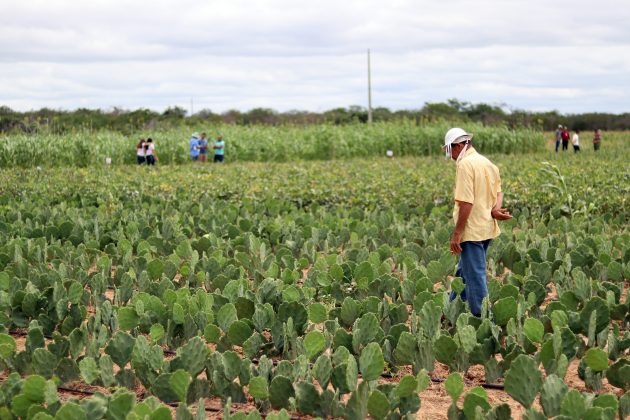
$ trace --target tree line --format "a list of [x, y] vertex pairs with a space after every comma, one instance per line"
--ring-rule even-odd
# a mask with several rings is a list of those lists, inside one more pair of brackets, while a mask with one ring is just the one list
[[[79, 130], [111, 130], [129, 134], [142, 130], [154, 130], [188, 126], [231, 124], [238, 125], [295, 125], [332, 124], [337, 125], [367, 123], [369, 114], [366, 108], [354, 105], [346, 108], [340, 107], [321, 112], [316, 112], [296, 110], [281, 112], [268, 108], [255, 108], [248, 111], [230, 110], [218, 114], [206, 108], [191, 115], [184, 108], [177, 106], [169, 107], [163, 113], [148, 109], [127, 110], [119, 108], [108, 110], [80, 108], [75, 110], [58, 110], [47, 108], [23, 112], [15, 111], [6, 106], [0, 106], [0, 132], [15, 132], [36, 133], [41, 131], [63, 133]], [[488, 126], [502, 125], [514, 128], [525, 127], [552, 131], [560, 124], [567, 126], [572, 130], [626, 130], [630, 129], [630, 113], [617, 114], [601, 113], [562, 114], [557, 111], [538, 112], [510, 109], [507, 105], [475, 104], [450, 98], [447, 102], [425, 103], [422, 108], [413, 110], [393, 110], [383, 107], [373, 108], [373, 121], [415, 120], [418, 125], [442, 121], [461, 122], [478, 122]]]

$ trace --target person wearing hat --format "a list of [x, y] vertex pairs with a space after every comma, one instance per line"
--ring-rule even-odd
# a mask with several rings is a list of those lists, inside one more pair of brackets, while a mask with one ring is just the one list
[[197, 161], [199, 157], [200, 154], [199, 135], [196, 131], [191, 136], [191, 138], [189, 142], [190, 156], [192, 161]]
[[[501, 188], [501, 182], [498, 168], [488, 159], [480, 154], [473, 148], [472, 141], [473, 135], [460, 128], [451, 128], [445, 135], [444, 148], [447, 156], [456, 161], [456, 177], [454, 193], [455, 204], [453, 214], [455, 225], [450, 241], [450, 249], [452, 254], [460, 256], [456, 275], [464, 280], [465, 288], [461, 295], [462, 301], [467, 301], [473, 315], [480, 317], [483, 299], [488, 295], [486, 281], [486, 253], [492, 239], [496, 238], [501, 233], [497, 221], [513, 218], [507, 209], [502, 208], [503, 194]], [[456, 293], [452, 291], [450, 299], [456, 299]]]

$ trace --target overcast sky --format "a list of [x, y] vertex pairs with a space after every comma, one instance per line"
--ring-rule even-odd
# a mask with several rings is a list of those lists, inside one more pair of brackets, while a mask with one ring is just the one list
[[308, 0], [176, 0], [0, 0], [0, 104], [22, 111], [44, 107], [68, 109], [121, 107], [126, 109], [149, 108], [160, 111], [175, 104], [189, 109], [192, 96], [195, 112], [203, 108], [219, 111], [265, 107], [283, 111], [295, 109], [317, 111], [352, 105], [367, 106], [367, 47], [372, 49], [373, 105], [399, 109], [418, 109], [426, 102], [440, 102], [452, 98], [478, 103], [507, 104], [513, 108], [531, 110], [558, 110], [564, 113], [595, 111], [620, 113], [630, 111], [630, 4], [628, 0], [415, 0]]

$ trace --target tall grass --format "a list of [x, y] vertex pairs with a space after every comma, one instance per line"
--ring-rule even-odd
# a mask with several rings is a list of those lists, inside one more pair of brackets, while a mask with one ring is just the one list
[[[413, 121], [398, 123], [377, 123], [370, 126], [362, 124], [341, 126], [328, 125], [298, 126], [231, 126], [199, 127], [197, 131], [206, 131], [211, 139], [221, 133], [226, 141], [226, 159], [230, 161], [263, 161], [324, 160], [377, 156], [384, 156], [387, 150], [392, 150], [395, 156], [423, 156], [440, 154], [443, 137], [449, 126], [442, 124], [417, 126]], [[64, 135], [41, 134], [33, 135], [5, 135], [0, 137], [0, 163], [1, 167], [66, 166], [87, 166], [103, 163], [106, 157], [112, 158], [113, 164], [131, 164], [135, 162], [135, 146], [140, 137], [152, 137], [155, 142], [160, 164], [178, 164], [188, 162], [188, 143], [191, 132], [179, 130], [143, 132], [131, 137], [108, 131], [91, 132], [87, 131]], [[473, 133], [475, 146], [484, 153], [522, 153], [542, 150], [546, 141], [542, 132], [528, 129], [511, 130], [504, 127], [485, 127], [481, 125], [470, 124], [463, 128]]]

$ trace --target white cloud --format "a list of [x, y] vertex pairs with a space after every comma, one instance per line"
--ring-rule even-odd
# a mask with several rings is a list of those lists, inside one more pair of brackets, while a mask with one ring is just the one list
[[0, 103], [21, 110], [43, 107], [64, 108], [121, 106], [127, 108], [146, 107], [161, 110], [173, 104], [187, 107], [192, 96], [196, 107], [222, 111], [232, 108], [271, 107], [279, 110], [300, 109], [320, 110], [366, 103], [366, 48], [373, 49], [373, 105], [394, 108], [420, 108], [424, 102], [442, 101], [454, 97], [474, 102], [505, 103], [522, 109], [557, 109], [564, 112], [602, 111], [627, 112], [629, 107], [620, 92], [628, 92], [630, 68], [630, 10], [623, 0], [601, 0], [590, 5], [561, 0], [462, 0], [380, 1], [224, 0], [204, 1], [40, 0], [0, 2]]

